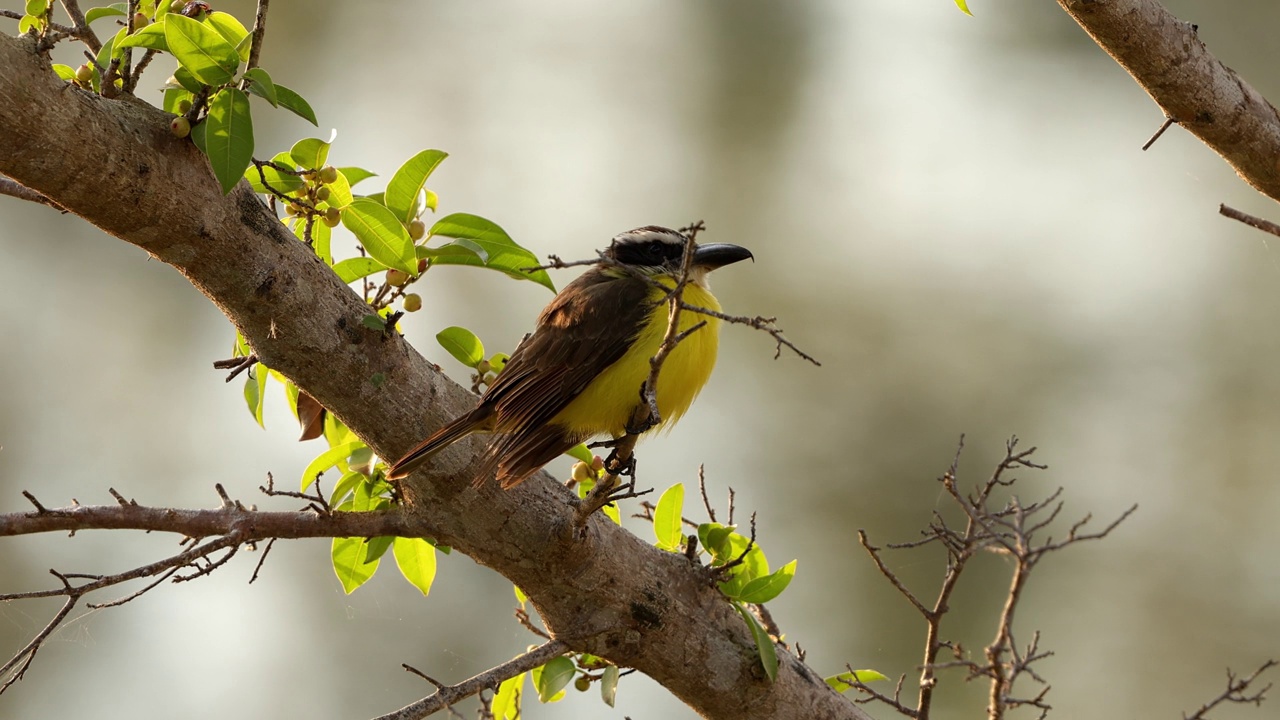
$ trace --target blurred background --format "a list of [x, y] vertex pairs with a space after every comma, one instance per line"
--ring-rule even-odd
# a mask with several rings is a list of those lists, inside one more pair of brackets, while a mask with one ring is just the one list
[[[750, 329], [725, 327], [718, 372], [677, 432], [642, 444], [643, 478], [660, 489], [705, 471], [714, 498], [736, 489], [739, 518], [759, 510], [759, 537], [774, 566], [799, 558], [798, 578], [771, 607], [777, 622], [824, 676], [852, 667], [915, 673], [924, 624], [876, 572], [855, 541], [861, 527], [878, 543], [911, 540], [946, 501], [937, 482], [965, 432], [962, 482], [981, 482], [1016, 433], [1050, 470], [1021, 474], [1020, 495], [1031, 500], [1065, 485], [1065, 519], [1092, 513], [1101, 526], [1136, 501], [1141, 509], [1106, 541], [1076, 547], [1041, 564], [1017, 620], [1021, 638], [1040, 629], [1054, 718], [1179, 717], [1222, 691], [1226, 665], [1247, 672], [1280, 652], [1280, 483], [1279, 255], [1266, 236], [1217, 215], [1220, 201], [1276, 220], [1280, 212], [1177, 126], [1145, 153], [1139, 149], [1164, 119], [1145, 93], [1053, 3], [972, 3], [973, 19], [946, 0], [910, 3], [843, 0], [733, 3], [549, 1], [495, 6], [452, 2], [280, 3], [272, 8], [263, 66], [313, 104], [322, 129], [258, 105], [257, 156], [339, 128], [331, 163], [362, 165], [388, 178], [403, 160], [429, 146], [452, 154], [431, 180], [442, 211], [486, 215], [539, 255], [586, 258], [622, 229], [706, 220], [705, 240], [745, 244], [757, 260], [716, 274], [716, 292], [730, 312], [778, 316], [789, 337], [824, 363], [815, 369]], [[240, 388], [209, 364], [230, 354], [234, 330], [215, 308], [169, 268], [67, 215], [0, 197], [0, 511], [25, 511], [24, 488], [49, 505], [110, 502], [108, 486], [149, 505], [214, 507], [214, 483], [251, 502], [269, 470], [289, 485], [321, 447], [304, 444], [274, 384], [263, 432], [247, 414]], [[442, 559], [435, 587], [425, 600], [387, 563], [369, 585], [346, 597], [332, 573], [325, 542], [277, 543], [256, 584], [246, 586], [257, 557], [250, 554], [197, 583], [164, 587], [120, 609], [80, 612], [42, 649], [26, 679], [0, 697], [2, 718], [368, 718], [429, 693], [400, 663], [455, 682], [518, 654], [534, 639], [514, 621], [510, 583], [458, 554]], [[461, 380], [466, 375], [432, 339], [446, 325], [471, 327], [492, 350], [511, 349], [550, 296], [543, 288], [468, 268], [438, 268], [420, 286], [426, 308], [404, 322], [409, 340]], [[47, 571], [120, 572], [176, 551], [173, 538], [104, 532], [4, 539], [2, 592], [52, 587]], [[1167, 1], [1217, 55], [1269, 98], [1280, 98], [1276, 3]], [[977, 650], [992, 638], [1010, 567], [993, 556], [972, 567], [943, 633]], [[526, 718], [684, 718], [693, 714], [650, 680], [625, 678], [614, 710], [574, 690], [560, 706], [526, 705]], [[57, 603], [0, 604], [0, 646], [6, 658], [44, 625]], [[937, 717], [979, 717], [986, 689], [945, 675]], [[911, 587], [932, 598], [943, 559], [927, 551], [889, 557]], [[1276, 717], [1279, 697], [1261, 709], [1229, 708], [1221, 718]], [[152, 100], [171, 65], [159, 61], [143, 82]], [[217, 4], [251, 24], [252, 2]]]

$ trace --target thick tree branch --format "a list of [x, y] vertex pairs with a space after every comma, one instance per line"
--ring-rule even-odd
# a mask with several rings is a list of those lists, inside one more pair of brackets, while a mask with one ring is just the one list
[[[161, 111], [127, 99], [107, 100], [59, 81], [30, 39], [0, 37], [0, 173], [50, 198], [101, 229], [139, 247], [178, 270], [231, 319], [263, 363], [283, 374], [341, 419], [382, 457], [398, 457], [437, 426], [471, 408], [475, 397], [440, 374], [399, 336], [375, 331], [361, 324], [370, 307], [285, 228], [243, 182], [224, 198], [202, 157], [188, 141], [174, 138]], [[492, 485], [472, 487], [470, 471], [483, 446], [479, 439], [459, 442], [439, 454], [429, 468], [407, 479], [401, 488], [406, 510], [438, 539], [503, 574], [527, 593], [554, 639], [648, 674], [704, 716], [715, 718], [866, 718], [864, 713], [783, 648], [777, 680], [771, 683], [763, 675], [753, 638], [734, 609], [682, 555], [660, 551], [597, 515], [588, 521], [582, 538], [573, 531], [573, 494], [543, 473], [507, 493]]]
[[136, 505], [75, 506], [22, 513], [0, 514], [0, 537], [40, 533], [104, 529], [170, 532], [189, 537], [209, 537], [237, 532], [246, 542], [272, 538], [347, 537], [375, 537], [379, 536], [434, 537], [423, 528], [422, 518], [398, 509], [375, 512], [335, 512], [325, 515], [310, 511], [288, 512], [263, 512], [231, 507], [214, 510], [184, 510]]
[[1064, 10], [1149, 93], [1166, 115], [1218, 153], [1256, 190], [1280, 202], [1280, 169], [1274, 159], [1280, 155], [1280, 114], [1269, 101], [1210, 53], [1197, 34], [1196, 27], [1173, 16], [1156, 0], [1057, 0]]

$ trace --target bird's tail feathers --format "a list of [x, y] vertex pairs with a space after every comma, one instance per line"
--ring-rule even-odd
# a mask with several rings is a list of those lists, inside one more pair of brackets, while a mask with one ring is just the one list
[[388, 479], [399, 479], [407, 476], [427, 461], [437, 452], [457, 441], [475, 432], [486, 430], [486, 425], [492, 413], [491, 409], [482, 405], [471, 412], [461, 416], [442, 427], [407, 453], [392, 466], [388, 473]]

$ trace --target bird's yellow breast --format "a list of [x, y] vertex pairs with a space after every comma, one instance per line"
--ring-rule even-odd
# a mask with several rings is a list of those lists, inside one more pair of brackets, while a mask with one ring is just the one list
[[[649, 360], [657, 353], [668, 326], [668, 303], [658, 303], [627, 352], [598, 376], [551, 421], [567, 428], [581, 440], [604, 433], [617, 437], [623, 435], [640, 400], [640, 390], [650, 371]], [[718, 346], [718, 319], [685, 310], [680, 313], [679, 328], [682, 332], [705, 320], [705, 325], [681, 341], [667, 357], [658, 376], [657, 399], [663, 426], [669, 427], [685, 413], [709, 378], [715, 365]], [[701, 285], [691, 283], [685, 287], [683, 298], [688, 304], [716, 311], [721, 309], [715, 297]], [[649, 301], [659, 302], [664, 294], [656, 288], [650, 293]]]

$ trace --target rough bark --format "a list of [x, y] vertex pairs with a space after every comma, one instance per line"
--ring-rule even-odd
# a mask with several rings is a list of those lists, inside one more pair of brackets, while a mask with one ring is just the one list
[[1062, 8], [1143, 87], [1166, 114], [1224, 158], [1248, 184], [1272, 199], [1280, 201], [1280, 114], [1270, 102], [1209, 52], [1192, 24], [1175, 18], [1156, 0], [1058, 0]]
[[[471, 406], [474, 396], [444, 377], [396, 334], [384, 335], [360, 324], [367, 306], [277, 220], [244, 183], [224, 198], [202, 157], [187, 140], [173, 138], [165, 115], [142, 103], [101, 98], [60, 81], [29, 41], [0, 36], [0, 172], [178, 270], [235, 323], [264, 363], [284, 374], [345, 422], [382, 457], [397, 457], [433, 429]], [[828, 688], [819, 676], [780, 647], [778, 679], [766, 681], [753, 642], [740, 616], [684, 557], [655, 549], [596, 514], [583, 540], [573, 538], [571, 493], [544, 473], [506, 493], [492, 486], [473, 489], [468, 469], [481, 447], [473, 441], [450, 447], [428, 471], [409, 478], [403, 491], [415, 534], [430, 535], [501, 573], [525, 590], [553, 634], [570, 646], [646, 672], [706, 718], [867, 718], [853, 703]]]

